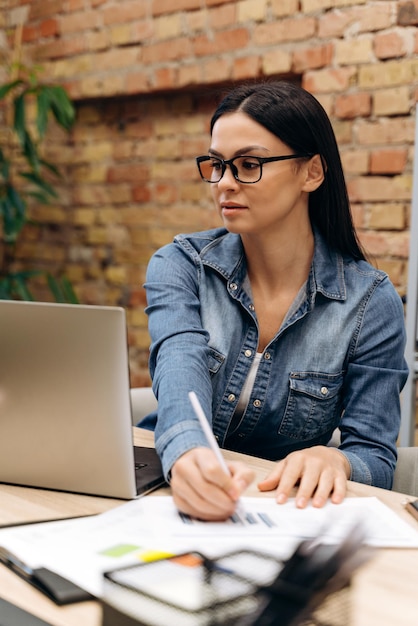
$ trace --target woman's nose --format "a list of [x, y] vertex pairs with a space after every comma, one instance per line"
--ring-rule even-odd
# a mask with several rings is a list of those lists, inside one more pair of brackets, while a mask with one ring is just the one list
[[218, 183], [218, 188], [231, 188], [236, 189], [239, 184], [239, 183], [236, 179], [233, 174], [231, 165], [229, 163], [226, 167], [225, 171], [221, 179]]

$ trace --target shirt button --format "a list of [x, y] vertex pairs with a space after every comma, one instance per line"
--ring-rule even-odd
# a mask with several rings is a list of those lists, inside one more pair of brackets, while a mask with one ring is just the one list
[[322, 386], [320, 391], [323, 396], [324, 394], [324, 396], [328, 394], [328, 388], [326, 386]]
[[246, 349], [244, 353], [246, 357], [251, 357], [252, 355], [252, 351], [250, 349]]
[[269, 360], [271, 359], [271, 354], [268, 352], [267, 351], [264, 355], [264, 359]]
[[235, 396], [235, 395], [231, 393], [231, 394], [228, 395], [228, 398], [227, 398], [230, 403], [234, 402], [236, 397]]
[[259, 408], [261, 405], [261, 401], [258, 399], [257, 399], [253, 402], [253, 406], [257, 408]]
[[232, 291], [236, 291], [238, 288], [237, 284], [235, 283], [230, 283], [230, 285], [229, 286]]
[[254, 305], [252, 304], [249, 305], [249, 310], [254, 311], [255, 309]]

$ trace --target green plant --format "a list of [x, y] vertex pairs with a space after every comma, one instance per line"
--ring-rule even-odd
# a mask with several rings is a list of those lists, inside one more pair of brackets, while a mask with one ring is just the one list
[[46, 279], [51, 292], [57, 301], [77, 302], [77, 299], [68, 278], [56, 278], [50, 273], [38, 270], [13, 271], [16, 244], [23, 227], [28, 221], [28, 202], [32, 201], [48, 203], [58, 195], [53, 185], [60, 177], [60, 173], [56, 166], [42, 157], [42, 145], [51, 117], [61, 127], [67, 131], [71, 129], [75, 119], [75, 110], [64, 88], [58, 85], [53, 85], [41, 82], [39, 78], [39, 68], [31, 69], [16, 63], [12, 70], [16, 77], [0, 85], [0, 103], [6, 116], [6, 139], [0, 147], [0, 230], [2, 230], [2, 257], [0, 263], [0, 299], [19, 299], [30, 300], [34, 299], [28, 282], [35, 276], [43, 275]]

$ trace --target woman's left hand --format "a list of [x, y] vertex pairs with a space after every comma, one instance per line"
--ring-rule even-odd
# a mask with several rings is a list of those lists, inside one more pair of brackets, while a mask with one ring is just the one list
[[346, 494], [347, 481], [350, 475], [350, 466], [348, 460], [338, 449], [324, 446], [315, 446], [313, 447], [293, 452], [279, 462], [268, 476], [257, 485], [261, 492], [276, 489], [276, 500], [280, 505], [286, 502], [294, 487], [298, 486], [296, 494], [296, 507], [305, 508], [311, 498], [313, 506], [321, 508], [330, 496], [333, 503], [341, 503]]

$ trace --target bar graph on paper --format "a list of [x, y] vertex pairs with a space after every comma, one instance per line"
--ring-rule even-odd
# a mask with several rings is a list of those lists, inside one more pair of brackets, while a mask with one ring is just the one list
[[[244, 512], [235, 514], [222, 523], [231, 526], [242, 526], [244, 527], [249, 526], [254, 527], [258, 525], [265, 529], [270, 529], [276, 527], [276, 523], [267, 513], [258, 511], [252, 512]], [[207, 525], [207, 522], [203, 522], [183, 513], [179, 512], [179, 516], [182, 522], [187, 526], [193, 526], [202, 524]]]

